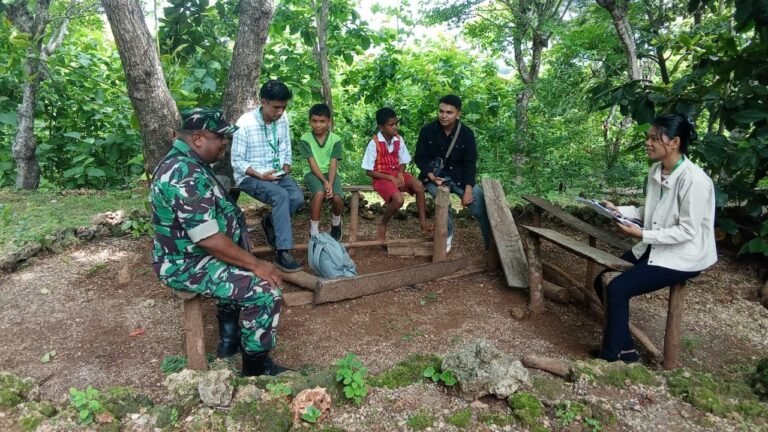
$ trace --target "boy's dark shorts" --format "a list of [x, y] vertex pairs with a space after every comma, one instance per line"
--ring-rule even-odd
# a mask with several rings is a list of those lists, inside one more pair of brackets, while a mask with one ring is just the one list
[[[305, 184], [311, 195], [313, 195], [319, 192], [324, 192], [323, 182], [315, 175], [311, 172], [308, 172], [304, 177]], [[340, 178], [337, 174], [332, 184], [332, 188], [334, 195], [338, 195], [343, 198], [343, 192]], [[326, 178], [328, 177], [328, 173], [323, 173]]]

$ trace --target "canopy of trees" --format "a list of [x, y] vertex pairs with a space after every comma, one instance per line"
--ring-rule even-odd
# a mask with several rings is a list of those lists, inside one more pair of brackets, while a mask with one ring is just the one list
[[[762, 0], [452, 0], [439, 7], [424, 1], [421, 17], [396, 9], [379, 9], [395, 18], [397, 27], [374, 27], [362, 20], [355, 0], [276, 1], [258, 0], [171, 0], [160, 16], [156, 35], [146, 29], [162, 78], [159, 83], [176, 103], [161, 104], [160, 120], [150, 124], [137, 106], [136, 86], [131, 87], [131, 54], [121, 45], [120, 26], [110, 29], [104, 16], [137, 3], [130, 0], [105, 0], [100, 4], [63, 0], [7, 0], [0, 3], [0, 137], [0, 186], [60, 188], [121, 188], [134, 184], [166, 148], [179, 109], [198, 105], [223, 107], [233, 120], [251, 106], [260, 79], [277, 78], [286, 82], [296, 94], [289, 111], [295, 136], [305, 132], [307, 107], [323, 100], [334, 105], [336, 132], [343, 136], [346, 156], [341, 172], [345, 183], [366, 182], [359, 165], [365, 143], [374, 129], [373, 113], [381, 106], [392, 106], [402, 118], [402, 134], [413, 145], [420, 126], [434, 118], [437, 98], [451, 91], [464, 97], [463, 119], [475, 129], [480, 147], [480, 175], [501, 179], [508, 194], [573, 192], [602, 193], [625, 188], [641, 189], [648, 163], [641, 147], [650, 120], [659, 113], [678, 110], [696, 120], [701, 139], [692, 149], [692, 157], [710, 173], [717, 184], [720, 229], [732, 236], [754, 238], [743, 247], [745, 252], [768, 253], [768, 226], [763, 215], [768, 156], [768, 7]], [[438, 29], [450, 26], [462, 41], [435, 30], [417, 38], [416, 26]], [[39, 165], [38, 184], [29, 181], [31, 161]], [[244, 53], [242, 48], [261, 45], [264, 53]], [[37, 93], [28, 94], [33, 83]]]

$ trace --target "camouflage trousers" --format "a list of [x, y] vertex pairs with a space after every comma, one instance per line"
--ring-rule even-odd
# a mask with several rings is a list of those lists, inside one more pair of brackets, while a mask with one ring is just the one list
[[[182, 289], [196, 292], [204, 297], [215, 298], [221, 306], [239, 307], [242, 311], [240, 322], [241, 330], [241, 345], [248, 353], [253, 353], [271, 350], [276, 346], [276, 335], [280, 309], [281, 289], [272, 287], [267, 283], [248, 271], [236, 266], [230, 265], [212, 257], [205, 257], [195, 266], [194, 271], [187, 273]], [[176, 288], [173, 283], [168, 283], [172, 288]]]

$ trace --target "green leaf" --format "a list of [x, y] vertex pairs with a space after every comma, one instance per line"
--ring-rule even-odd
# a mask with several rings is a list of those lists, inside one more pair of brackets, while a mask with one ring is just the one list
[[739, 254], [746, 254], [755, 253], [762, 254], [768, 256], [768, 243], [762, 238], [755, 238], [750, 241], [743, 246], [739, 252]]
[[737, 223], [733, 219], [727, 218], [719, 218], [717, 221], [717, 226], [723, 231], [727, 233], [732, 235], [738, 233], [739, 228]]
[[738, 112], [731, 117], [740, 124], [749, 124], [757, 122], [764, 119], [768, 118], [768, 111], [759, 110], [755, 109], [747, 109]]
[[13, 127], [17, 127], [18, 125], [18, 117], [16, 112], [7, 112], [3, 113], [0, 113], [0, 123], [1, 123], [12, 126]]
[[436, 372], [434, 368], [435, 367], [429, 366], [424, 370], [423, 375], [425, 377], [432, 377], [435, 373]]
[[92, 167], [88, 167], [85, 171], [88, 176], [95, 177], [103, 177], [107, 174], [102, 170], [97, 168]]
[[354, 60], [354, 59], [351, 53], [347, 52], [344, 52], [342, 55], [344, 62], [349, 66], [351, 66]]

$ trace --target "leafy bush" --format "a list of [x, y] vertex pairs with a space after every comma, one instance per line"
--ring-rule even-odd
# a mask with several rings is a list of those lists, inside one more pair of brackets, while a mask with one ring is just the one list
[[85, 425], [93, 422], [96, 415], [104, 411], [104, 408], [99, 400], [100, 392], [96, 389], [90, 386], [88, 386], [85, 390], [81, 391], [73, 387], [70, 390], [70, 400], [72, 404], [78, 412], [78, 419], [80, 423]]
[[367, 374], [367, 370], [353, 353], [348, 353], [345, 357], [335, 362], [338, 367], [336, 374], [336, 380], [343, 384], [343, 391], [346, 398], [354, 401], [359, 406], [362, 402], [363, 398], [367, 395], [369, 388], [368, 384], [365, 378]]
[[749, 384], [755, 394], [764, 399], [768, 398], [768, 357], [767, 357], [760, 360], [757, 364], [753, 373], [749, 376], [748, 381]]

